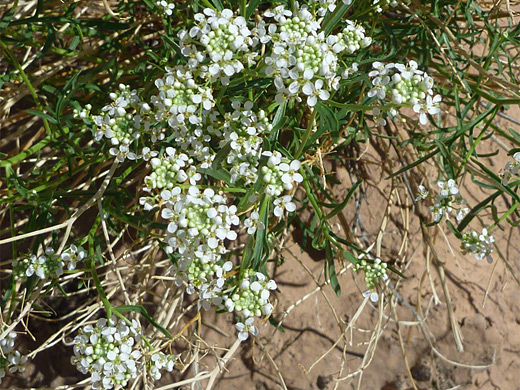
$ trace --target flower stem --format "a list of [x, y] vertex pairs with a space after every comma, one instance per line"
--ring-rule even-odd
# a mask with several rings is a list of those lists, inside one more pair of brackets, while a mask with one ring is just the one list
[[[43, 108], [34, 88], [32, 84], [24, 71], [22, 67], [12, 52], [6, 44], [0, 40], [0, 44], [7, 55], [13, 64], [18, 70], [22, 78], [30, 92], [32, 96], [39, 111], [43, 112]], [[52, 134], [48, 121], [42, 117], [43, 124], [46, 131], [49, 136], [53, 135]]]
[[313, 109], [307, 127], [306, 131], [301, 141], [301, 143], [295, 155], [295, 159], [299, 159], [299, 158], [303, 152], [306, 144], [309, 138], [313, 128], [317, 111]]

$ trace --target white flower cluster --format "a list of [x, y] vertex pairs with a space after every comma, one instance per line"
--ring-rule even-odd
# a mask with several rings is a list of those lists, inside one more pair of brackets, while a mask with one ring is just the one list
[[174, 369], [175, 363], [179, 356], [173, 354], [167, 355], [162, 352], [158, 352], [151, 355], [149, 364], [150, 366], [148, 370], [151, 376], [156, 380], [161, 379], [162, 375], [160, 370], [164, 370], [170, 372]]
[[212, 305], [222, 307], [222, 292], [226, 279], [226, 273], [232, 269], [232, 263], [229, 261], [220, 266], [220, 256], [210, 252], [204, 253], [198, 250], [192, 260], [188, 257], [182, 257], [177, 264], [172, 267], [171, 272], [176, 278], [175, 284], [180, 287], [184, 282], [188, 285], [186, 290], [190, 295], [197, 291], [199, 295], [199, 307], [209, 310]]
[[160, 353], [153, 354], [147, 365], [141, 341], [141, 328], [138, 322], [133, 320], [128, 324], [124, 321], [113, 316], [110, 320], [99, 319], [95, 325], [87, 325], [80, 330], [74, 341], [74, 355], [71, 359], [72, 364], [82, 373], [91, 375], [92, 389], [108, 389], [125, 387], [130, 379], [135, 379], [147, 366], [155, 379], [160, 378], [159, 369], [172, 370], [177, 356]]
[[92, 119], [97, 128], [95, 135], [96, 141], [100, 140], [104, 137], [110, 140], [111, 145], [110, 154], [114, 156], [121, 162], [127, 158], [133, 160], [137, 158], [136, 154], [130, 151], [130, 146], [134, 140], [138, 139], [145, 128], [151, 124], [144, 123], [139, 112], [146, 112], [149, 107], [141, 102], [136, 90], [131, 90], [129, 86], [120, 83], [118, 91], [110, 93], [111, 103], [103, 107], [100, 115], [93, 115]]
[[[374, 107], [373, 111], [379, 125], [385, 125], [386, 121], [383, 116], [384, 112], [387, 111], [393, 116], [397, 116], [399, 107], [412, 107], [415, 112], [419, 114], [421, 124], [427, 124], [427, 114], [434, 115], [440, 112], [439, 106], [441, 99], [440, 95], [433, 96], [433, 79], [426, 73], [418, 69], [417, 63], [412, 60], [406, 65], [398, 63], [394, 63], [384, 64], [380, 62], [373, 62], [373, 70], [368, 74], [371, 79], [372, 87], [368, 93], [368, 98], [376, 97], [381, 100], [383, 105]], [[391, 102], [384, 101], [389, 93]]]
[[253, 111], [253, 103], [249, 101], [242, 103], [236, 100], [232, 102], [233, 111], [226, 115], [225, 121], [222, 130], [214, 130], [213, 132], [221, 139], [220, 146], [224, 147], [229, 141], [231, 150], [226, 159], [227, 167], [230, 171], [232, 184], [240, 179], [244, 179], [244, 184], [248, 185], [256, 182], [258, 177], [258, 168], [262, 151], [262, 147], [263, 136], [267, 134], [272, 130], [272, 126], [269, 122], [265, 112], [262, 109], [257, 112]]
[[160, 121], [167, 122], [172, 129], [176, 129], [189, 124], [195, 125], [200, 124], [202, 120], [214, 106], [214, 100], [212, 94], [212, 90], [198, 85], [192, 72], [178, 65], [175, 69], [167, 67], [165, 77], [155, 80], [155, 84], [158, 90], [158, 94], [150, 99], [155, 108], [155, 119]]
[[65, 250], [61, 255], [56, 254], [52, 248], [47, 248], [44, 255], [37, 256], [33, 255], [28, 258], [13, 261], [13, 273], [16, 280], [30, 277], [34, 275], [44, 280], [48, 278], [55, 279], [62, 275], [64, 266], [67, 265], [67, 270], [74, 270], [77, 262], [82, 260], [86, 257], [86, 253], [80, 246], [79, 248], [72, 244], [69, 249]]
[[[319, 100], [329, 100], [331, 90], [338, 90], [341, 77], [338, 74], [339, 60], [337, 55], [344, 52], [352, 54], [359, 49], [370, 45], [371, 39], [365, 36], [365, 30], [351, 21], [347, 21], [347, 26], [340, 34], [325, 36], [324, 32], [320, 30], [320, 24], [305, 5], [299, 6], [296, 1], [294, 12], [286, 9], [282, 4], [264, 14], [267, 18], [273, 18], [275, 22], [266, 26], [264, 20], [259, 23], [257, 29], [259, 40], [263, 43], [272, 42], [273, 46], [270, 55], [265, 57], [266, 69], [266, 74], [274, 77], [274, 84], [277, 89], [276, 101], [281, 104], [288, 99], [294, 99], [301, 102], [300, 92], [307, 97], [306, 103], [311, 107], [316, 105]], [[348, 71], [342, 77], [348, 77]], [[331, 9], [329, 4], [326, 9]]]
[[226, 309], [230, 312], [236, 311], [246, 319], [244, 323], [237, 323], [236, 328], [238, 331], [238, 338], [243, 341], [247, 339], [249, 333], [256, 337], [257, 329], [253, 324], [255, 315], [257, 317], [270, 315], [273, 310], [273, 305], [269, 302], [270, 290], [276, 290], [277, 286], [275, 280], [267, 280], [265, 276], [261, 273], [248, 270], [235, 291], [226, 299], [225, 304]]
[[108, 321], [103, 318], [98, 320], [95, 326], [87, 325], [81, 329], [74, 340], [74, 355], [71, 359], [71, 363], [76, 366], [78, 370], [84, 374], [91, 373], [92, 389], [110, 389], [125, 386], [130, 378], [135, 378], [142, 369], [141, 353], [139, 346], [141, 329], [139, 324], [134, 319], [129, 327], [123, 320], [117, 321], [114, 316]]
[[156, 5], [160, 8], [163, 13], [169, 16], [171, 16], [173, 13], [174, 8], [175, 10], [175, 4], [173, 1], [159, 0], [160, 1], [156, 1]]
[[494, 237], [489, 234], [485, 227], [480, 234], [473, 230], [469, 232], [464, 233], [461, 240], [461, 248], [464, 253], [470, 253], [474, 255], [477, 260], [481, 260], [486, 258], [488, 263], [492, 263], [492, 259], [491, 254], [493, 250]]
[[169, 221], [167, 230], [169, 234], [168, 241], [171, 252], [175, 251], [186, 257], [200, 250], [204, 253], [208, 251], [216, 253], [225, 252], [224, 239], [235, 240], [237, 236], [236, 232], [232, 230], [232, 225], [238, 225], [239, 220], [236, 214], [236, 206], [226, 206], [226, 199], [223, 195], [215, 193], [212, 189], [208, 188], [202, 192], [195, 186], [190, 186], [186, 191], [177, 186], [171, 190], [165, 190], [161, 192], [161, 197], [164, 201], [161, 216]]
[[227, 200], [223, 195], [216, 193], [211, 189], [206, 189], [202, 192], [195, 186], [190, 186], [186, 190], [176, 186], [170, 190], [163, 190], [160, 195], [163, 201], [162, 217], [168, 221], [166, 240], [168, 244], [167, 251], [179, 254], [178, 264], [173, 267], [172, 271], [176, 277], [178, 286], [185, 281], [188, 285], [187, 293], [192, 293], [198, 290], [201, 305], [207, 310], [211, 304], [219, 305], [221, 301], [220, 295], [225, 279], [224, 274], [232, 269], [232, 264], [228, 262], [222, 265], [222, 254], [226, 253], [224, 240], [234, 241], [238, 236], [232, 227], [239, 224], [239, 219], [236, 215], [236, 206], [227, 206]]
[[274, 216], [281, 217], [285, 210], [292, 212], [296, 210], [296, 206], [292, 201], [292, 197], [288, 195], [281, 196], [285, 190], [289, 191], [293, 189], [294, 185], [303, 181], [303, 177], [299, 172], [301, 165], [300, 161], [296, 160], [291, 161], [283, 157], [278, 151], [273, 152], [263, 152], [263, 155], [268, 157], [267, 163], [261, 169], [263, 182], [266, 186], [264, 193], [277, 197], [274, 201]]
[[184, 183], [189, 180], [190, 185], [196, 185], [201, 178], [200, 174], [196, 172], [196, 168], [193, 164], [194, 160], [183, 153], [178, 153], [177, 150], [171, 147], [167, 147], [165, 153], [161, 158], [153, 157], [150, 161], [153, 170], [149, 175], [145, 177], [145, 182], [146, 186], [144, 190], [149, 193], [154, 190], [171, 189], [177, 185]]
[[[457, 213], [456, 219], [459, 221], [463, 219], [466, 214], [470, 211], [466, 206], [466, 200], [461, 195], [457, 186], [453, 179], [449, 179], [447, 182], [439, 180], [438, 185], [441, 190], [439, 194], [435, 197], [431, 196], [434, 200], [434, 205], [429, 207], [433, 214], [434, 221], [439, 222], [445, 214], [448, 219], [450, 213], [455, 209]], [[429, 196], [428, 192], [423, 186], [419, 186], [419, 197], [415, 200], [425, 199]], [[461, 207], [455, 207], [457, 206], [463, 206]]]
[[[445, 214], [448, 219], [450, 213], [455, 209], [457, 212], [456, 220], [460, 221], [468, 214], [469, 210], [466, 206], [466, 200], [461, 196], [460, 192], [453, 178], [446, 181], [439, 181], [438, 185], [441, 191], [435, 196], [431, 196], [423, 186], [419, 186], [419, 193], [416, 201], [429, 198], [434, 199], [434, 204], [429, 208], [433, 213], [434, 221], [439, 222]], [[490, 255], [493, 251], [494, 237], [489, 235], [487, 229], [484, 228], [480, 234], [473, 230], [463, 234], [461, 240], [461, 248], [464, 253], [472, 253], [479, 260], [486, 258], [489, 263], [493, 261]], [[463, 206], [458, 208], [454, 206]]]
[[379, 296], [376, 290], [376, 287], [380, 281], [385, 281], [389, 278], [386, 273], [387, 267], [386, 263], [377, 258], [373, 262], [369, 262], [364, 259], [362, 259], [354, 265], [353, 270], [355, 272], [362, 270], [365, 275], [364, 279], [368, 290], [363, 293], [364, 296], [370, 296], [370, 299], [374, 302], [378, 302]]
[[276, 151], [272, 152], [264, 152], [263, 155], [269, 157], [266, 165], [262, 167], [262, 180], [267, 186], [265, 192], [270, 195], [276, 196], [280, 196], [284, 190], [291, 190], [295, 182], [300, 184], [303, 180], [302, 175], [298, 172], [301, 166], [300, 161], [296, 160], [291, 161], [283, 157], [280, 152]]
[[434, 221], [439, 222], [445, 214], [448, 219], [450, 213], [455, 209], [457, 213], [456, 219], [460, 222], [469, 211], [468, 207], [462, 207], [458, 208], [454, 206], [462, 206], [466, 205], [466, 201], [461, 195], [457, 186], [453, 179], [449, 179], [448, 181], [439, 181], [437, 184], [441, 190], [440, 193], [435, 196], [430, 196], [429, 193], [424, 186], [419, 186], [419, 193], [416, 201], [430, 197], [435, 200], [433, 206], [430, 206], [430, 210], [433, 214]]
[[[138, 201], [148, 211], [159, 205], [162, 216], [168, 223], [164, 238], [168, 252], [174, 254], [175, 262], [171, 270], [178, 286], [185, 286], [187, 293], [198, 293], [200, 305], [207, 310], [211, 305], [231, 307], [245, 317], [245, 322], [237, 324], [240, 339], [256, 332], [253, 317], [268, 314], [273, 308], [267, 301], [269, 288], [262, 276], [250, 274], [243, 279], [233, 277], [233, 264], [225, 259], [227, 241], [234, 241], [241, 226], [249, 235], [266, 228], [265, 220], [260, 220], [259, 198], [273, 200], [267, 209], [278, 218], [297, 209], [292, 197], [294, 187], [303, 181], [300, 161], [287, 158], [277, 151], [264, 151], [263, 146], [273, 127], [262, 107], [274, 107], [251, 93], [248, 98], [227, 96], [241, 83], [264, 73], [273, 80], [276, 103], [281, 104], [288, 100], [300, 102], [305, 99], [307, 105], [313, 107], [321, 100], [328, 100], [333, 92], [339, 89], [340, 81], [357, 71], [357, 65], [348, 58], [373, 42], [362, 26], [347, 20], [336, 34], [325, 35], [321, 28], [321, 17], [337, 8], [336, 0], [315, 0], [311, 7], [294, 2], [292, 11], [281, 5], [269, 9], [255, 26], [229, 9], [218, 11], [207, 8], [196, 14], [194, 23], [178, 32], [180, 50], [188, 63], [165, 69], [165, 74], [155, 81], [155, 87], [146, 97], [124, 85], [111, 95], [112, 102], [103, 108], [99, 115], [91, 115], [89, 106], [75, 114], [86, 122], [90, 119], [96, 126], [96, 139], [108, 138], [111, 145], [110, 153], [120, 161], [142, 159], [149, 162], [152, 171], [144, 178], [146, 195]], [[384, 99], [387, 93], [392, 96], [391, 110], [398, 106], [412, 106], [422, 117], [433, 113], [440, 97], [432, 97], [432, 80], [411, 61], [407, 66], [399, 64], [381, 65], [371, 75], [374, 87], [369, 94]], [[225, 192], [208, 188], [215, 183], [210, 176], [235, 187], [246, 187], [250, 194], [249, 214], [244, 214], [242, 227], [235, 207]], [[154, 1], [166, 15], [171, 15], [175, 4], [170, 0]]]
[[509, 161], [506, 165], [504, 171], [504, 173], [502, 179], [502, 184], [504, 185], [508, 185], [508, 184], [514, 177], [515, 176], [520, 176], [520, 152], [517, 152], [513, 155], [514, 161]]
[[25, 370], [24, 364], [28, 361], [26, 356], [22, 356], [18, 350], [14, 349], [15, 341], [14, 341], [17, 335], [15, 332], [9, 332], [6, 338], [0, 340], [0, 385], [2, 380], [2, 379], [6, 374], [6, 372], [13, 373], [17, 371], [24, 372]]
[[[190, 58], [188, 65], [191, 69], [197, 70], [203, 78], [214, 81], [219, 80], [224, 85], [228, 85], [230, 77], [241, 72], [244, 68], [243, 63], [247, 63], [256, 57], [256, 53], [251, 53], [251, 48], [255, 46], [258, 41], [252, 34], [244, 17], [234, 15], [232, 10], [226, 9], [218, 12], [207, 7], [203, 12], [195, 14], [194, 18], [197, 23], [189, 31], [181, 30], [178, 34], [180, 41], [181, 53], [185, 56]], [[198, 51], [202, 45], [205, 51]]]
[[167, 67], [164, 77], [155, 80], [156, 94], [150, 97], [150, 103], [141, 100], [136, 90], [131, 90], [129, 86], [120, 84], [118, 91], [109, 94], [113, 102], [102, 108], [100, 115], [91, 116], [89, 107], [80, 112], [76, 112], [76, 116], [83, 119], [91, 119], [97, 128], [95, 134], [97, 142], [103, 138], [109, 139], [112, 146], [110, 153], [120, 161], [141, 159], [148, 160], [158, 154], [147, 146], [140, 149], [138, 143], [143, 135], [148, 135], [144, 142], [150, 141], [154, 143], [165, 139], [166, 134], [172, 135], [174, 140], [191, 156], [203, 160], [209, 156], [209, 149], [206, 144], [210, 139], [209, 135], [203, 133], [201, 125], [208, 116], [210, 111], [214, 106], [214, 102], [211, 89], [199, 86], [190, 71], [179, 66], [174, 69]]

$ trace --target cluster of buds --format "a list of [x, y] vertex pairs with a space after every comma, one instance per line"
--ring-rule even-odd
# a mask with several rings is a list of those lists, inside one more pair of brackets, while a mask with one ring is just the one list
[[239, 285], [233, 293], [226, 299], [225, 304], [226, 309], [230, 312], [234, 311], [245, 317], [245, 321], [235, 324], [238, 331], [238, 338], [242, 341], [246, 340], [249, 334], [256, 336], [257, 330], [254, 324], [254, 317], [266, 316], [271, 314], [273, 310], [273, 305], [269, 302], [270, 290], [276, 290], [277, 286], [274, 280], [269, 280], [261, 273], [248, 270], [245, 274]]
[[370, 299], [374, 302], [378, 302], [379, 296], [376, 290], [376, 286], [382, 281], [386, 281], [388, 278], [386, 271], [387, 271], [387, 264], [383, 262], [378, 258], [372, 262], [362, 259], [354, 265], [353, 270], [355, 272], [362, 270], [366, 276], [364, 278], [367, 289], [363, 294], [365, 296], [370, 296]]
[[[375, 118], [380, 125], [385, 125], [386, 121], [383, 114], [387, 111], [393, 116], [397, 116], [399, 107], [412, 107], [415, 112], [419, 114], [420, 124], [426, 124], [428, 120], [427, 114], [433, 115], [440, 112], [439, 104], [442, 98], [438, 95], [433, 96], [433, 79], [426, 73], [418, 69], [417, 63], [412, 60], [407, 64], [393, 63], [385, 64], [378, 62], [373, 63], [373, 70], [368, 74], [371, 79], [372, 87], [368, 93], [368, 98], [377, 97], [382, 105], [375, 106], [373, 110]], [[390, 95], [390, 102], [386, 102], [387, 95]]]
[[24, 372], [25, 370], [24, 364], [28, 361], [26, 356], [22, 356], [20, 352], [14, 348], [15, 343], [16, 333], [14, 332], [9, 332], [5, 338], [0, 341], [0, 385], [3, 377], [8, 373], [13, 373], [17, 371]]

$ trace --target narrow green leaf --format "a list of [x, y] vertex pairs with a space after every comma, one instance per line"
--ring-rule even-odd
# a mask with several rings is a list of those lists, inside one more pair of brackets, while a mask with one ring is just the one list
[[343, 255], [345, 259], [346, 260], [354, 265], [358, 263], [358, 259], [349, 251], [347, 250], [343, 250]]
[[434, 156], [439, 152], [439, 149], [434, 149], [434, 150], [425, 156], [419, 159], [413, 163], [405, 167], [385, 178], [387, 180], [399, 175], [402, 173], [407, 171], [429, 159]]
[[25, 111], [29, 114], [37, 116], [50, 122], [56, 124], [58, 123], [55, 118], [54, 118], [47, 114], [36, 110], [29, 109]]
[[326, 217], [326, 219], [329, 219], [334, 216], [341, 212], [344, 209], [358, 187], [359, 187], [363, 181], [363, 179], [360, 179], [359, 181], [354, 184], [347, 194], [347, 195], [344, 201], [334, 208]]
[[328, 272], [329, 281], [332, 288], [338, 297], [341, 295], [341, 287], [338, 280], [335, 268], [334, 257], [334, 253], [332, 248], [330, 242], [326, 242], [325, 248], [326, 260], [326, 268]]
[[273, 130], [274, 131], [282, 127], [285, 121], [285, 114], [287, 102], [285, 100], [283, 103], [279, 105], [275, 115], [272, 122]]
[[334, 142], [337, 142], [339, 135], [339, 123], [336, 117], [330, 108], [320, 102], [318, 102], [315, 107], [318, 111], [320, 118], [324, 121], [324, 125], [326, 126], [329, 131]]
[[224, 181], [226, 184], [231, 185], [231, 174], [222, 168], [217, 170], [218, 169], [208, 168], [197, 168], [197, 172], [198, 172], [205, 175], [210, 176], [218, 180]]
[[249, 19], [254, 12], [258, 7], [258, 6], [261, 2], [261, 0], [251, 0], [246, 9], [245, 18], [246, 20], [250, 20]]
[[219, 169], [221, 166], [222, 162], [226, 159], [229, 154], [231, 150], [231, 142], [228, 142], [225, 146], [221, 148], [215, 157], [213, 162], [212, 165], [212, 169]]
[[268, 195], [266, 193], [261, 201], [259, 212], [259, 217], [258, 221], [264, 225], [258, 227], [256, 233], [256, 237], [252, 258], [252, 268], [255, 270], [259, 270], [261, 266], [261, 260], [263, 256], [264, 250], [264, 243], [266, 236], [266, 231], [268, 227], [268, 223], [269, 207], [271, 199], [272, 198]]
[[168, 338], [173, 340], [173, 338], [169, 331], [152, 318], [147, 311], [143, 306], [139, 305], [124, 305], [116, 307], [112, 309], [121, 312], [127, 312], [131, 311], [139, 314], [146, 318], [151, 324]]
[[488, 197], [479, 203], [464, 217], [455, 230], [461, 233], [465, 228], [473, 219], [482, 210], [487, 206], [487, 204], [502, 194], [502, 190], [498, 190], [493, 194]]
[[333, 13], [328, 15], [325, 19], [322, 25], [322, 29], [325, 33], [326, 36], [329, 35], [343, 17], [349, 9], [350, 5], [342, 4], [341, 6], [337, 7], [336, 8]]

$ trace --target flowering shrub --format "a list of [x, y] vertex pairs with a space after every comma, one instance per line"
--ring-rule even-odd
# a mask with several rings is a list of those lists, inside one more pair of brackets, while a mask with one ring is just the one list
[[[53, 345], [54, 338], [26, 357], [14, 349], [14, 328], [37, 307], [47, 307], [56, 296], [79, 300], [78, 308], [63, 315], [71, 322], [56, 334], [65, 345], [72, 345], [72, 363], [80, 373], [89, 376], [92, 389], [145, 388], [178, 366], [183, 373], [193, 363], [194, 381], [208, 379], [210, 390], [216, 375], [199, 374], [200, 330], [204, 313], [213, 311], [234, 327], [236, 346], [243, 342], [261, 343], [268, 323], [283, 330], [276, 302], [283, 301], [283, 283], [277, 283], [277, 267], [284, 262], [284, 240], [290, 230], [302, 229], [302, 248], [309, 243], [322, 255], [324, 280], [316, 281], [321, 292], [328, 284], [337, 294], [341, 294], [340, 272], [363, 271], [365, 285], [358, 294], [382, 306], [407, 268], [396, 260], [404, 251], [381, 253], [391, 206], [398, 202], [402, 210], [414, 212], [429, 251], [435, 252], [429, 235], [448, 227], [463, 253], [492, 262], [491, 254], [502, 256], [491, 233], [506, 223], [518, 226], [520, 152], [518, 132], [500, 133], [491, 122], [505, 104], [515, 100], [498, 97], [479, 81], [462, 79], [454, 54], [432, 44], [441, 26], [419, 2], [375, 0], [240, 1], [208, 0], [189, 2], [145, 0], [141, 2], [120, 2], [115, 12], [105, 3], [112, 22], [103, 19], [72, 22], [70, 16], [53, 17], [48, 23], [65, 20], [80, 31], [65, 49], [54, 47], [56, 54], [75, 50], [85, 36], [99, 41], [103, 55], [80, 57], [89, 65], [67, 78], [62, 90], [45, 83], [45, 109], [29, 82], [37, 110], [22, 110], [42, 120], [46, 136], [38, 143], [27, 141], [27, 149], [0, 162], [6, 173], [5, 204], [11, 207], [6, 231], [13, 235], [0, 241], [1, 245], [12, 243], [8, 287], [2, 290], [1, 308], [6, 320], [1, 339], [0, 378], [9, 372], [22, 371], [27, 360]], [[376, 164], [392, 188], [387, 210], [371, 210], [385, 214], [379, 233], [368, 234], [359, 216], [361, 204], [372, 186], [374, 171], [366, 170], [364, 156], [369, 148], [381, 157]], [[489, 127], [512, 143], [502, 172], [481, 162], [480, 142], [491, 137]], [[1, 85], [19, 78], [30, 81], [8, 45], [0, 41], [16, 71], [0, 81]], [[496, 192], [473, 197], [467, 178], [479, 188]], [[6, 31], [25, 20], [10, 16], [5, 21]], [[352, 183], [340, 183], [335, 171], [344, 170]], [[507, 196], [508, 208], [498, 210], [494, 200]], [[467, 63], [488, 67], [491, 58]], [[37, 152], [45, 158], [35, 163], [28, 158]], [[219, 369], [228, 360], [215, 353]], [[446, 124], [455, 109], [456, 125]], [[42, 57], [53, 44], [42, 43]], [[490, 101], [485, 110], [475, 102]], [[490, 73], [484, 78], [501, 85]]]

